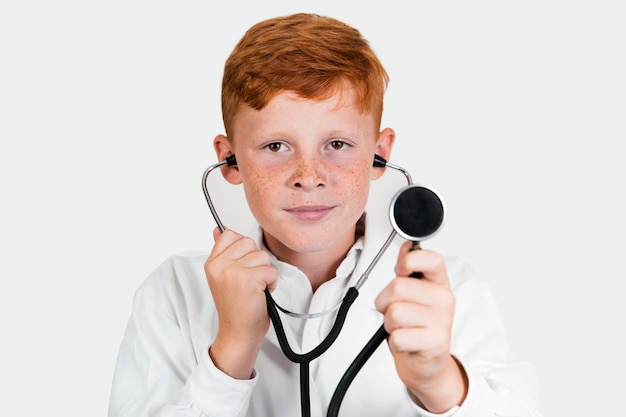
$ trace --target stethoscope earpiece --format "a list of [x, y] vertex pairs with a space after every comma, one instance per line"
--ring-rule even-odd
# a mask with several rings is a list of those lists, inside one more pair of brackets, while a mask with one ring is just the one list
[[226, 165], [231, 166], [236, 166], [237, 164], [236, 158], [235, 154], [232, 154], [225, 159]]

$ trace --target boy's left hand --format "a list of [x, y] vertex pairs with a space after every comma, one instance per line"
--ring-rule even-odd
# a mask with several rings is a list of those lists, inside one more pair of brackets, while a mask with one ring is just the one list
[[[394, 358], [399, 377], [419, 401], [421, 406], [434, 413], [442, 413], [463, 402], [467, 391], [466, 375], [460, 366], [450, 353], [450, 339], [455, 306], [455, 297], [451, 290], [444, 261], [440, 254], [427, 250], [410, 251], [411, 242], [406, 242], [401, 248], [396, 267], [397, 277], [382, 290], [375, 301], [376, 308], [384, 315], [384, 327], [388, 334], [388, 346]], [[408, 277], [415, 271], [423, 272], [423, 278], [419, 279]]]

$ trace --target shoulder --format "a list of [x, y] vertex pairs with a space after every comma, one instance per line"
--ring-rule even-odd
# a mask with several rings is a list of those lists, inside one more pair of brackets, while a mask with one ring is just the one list
[[177, 282], [188, 281], [200, 274], [204, 275], [204, 263], [208, 257], [208, 253], [198, 252], [186, 252], [170, 256], [166, 259], [150, 273], [146, 280], [143, 282], [142, 287], [160, 286], [167, 285], [173, 282]]
[[208, 287], [204, 272], [204, 265], [209, 253], [197, 252], [185, 252], [167, 258], [149, 274], [136, 291], [135, 296], [135, 303], [142, 302], [154, 303], [163, 306], [170, 304], [177, 304], [194, 302], [202, 302], [208, 295]]
[[447, 271], [451, 286], [454, 288], [465, 283], [477, 280], [480, 280], [478, 275], [467, 260], [467, 259], [461, 256], [444, 256]]
[[488, 282], [478, 274], [467, 259], [461, 256], [446, 256], [444, 258], [451, 288], [456, 295], [471, 295], [473, 298], [479, 295], [485, 299], [490, 299], [493, 297], [491, 288]]
[[490, 310], [492, 314], [499, 314], [499, 309], [498, 304], [492, 289], [488, 281], [479, 276], [468, 261], [464, 258], [460, 256], [451, 256], [443, 258], [445, 259], [450, 285], [457, 299], [457, 309], [464, 311], [468, 309]]

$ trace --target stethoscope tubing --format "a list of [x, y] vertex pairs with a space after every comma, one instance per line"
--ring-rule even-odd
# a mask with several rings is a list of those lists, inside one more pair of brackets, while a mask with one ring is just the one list
[[[301, 417], [310, 417], [309, 366], [311, 361], [322, 355], [334, 343], [341, 331], [350, 308], [358, 296], [360, 287], [365, 283], [373, 269], [389, 247], [397, 233], [395, 227], [354, 286], [349, 288], [343, 299], [331, 309], [314, 313], [294, 313], [279, 306], [272, 297], [268, 289], [265, 290], [268, 314], [273, 325], [283, 354], [291, 361], [300, 365]], [[278, 310], [290, 316], [302, 319], [314, 318], [324, 316], [338, 310], [333, 326], [323, 341], [310, 351], [306, 353], [297, 353], [292, 350], [287, 339]], [[334, 417], [338, 415], [339, 409], [348, 388], [357, 374], [374, 352], [388, 336], [383, 324], [372, 337], [353, 361], [344, 374], [335, 390], [328, 408], [327, 417]], [[210, 166], [204, 172], [202, 178], [202, 188], [211, 213], [218, 228], [223, 232], [225, 228], [211, 199], [207, 184], [207, 179], [212, 171], [225, 165], [236, 165], [234, 154], [226, 159]], [[388, 167], [403, 173], [409, 185], [413, 183], [409, 173], [403, 168], [389, 163], [376, 154], [374, 164], [378, 167]]]

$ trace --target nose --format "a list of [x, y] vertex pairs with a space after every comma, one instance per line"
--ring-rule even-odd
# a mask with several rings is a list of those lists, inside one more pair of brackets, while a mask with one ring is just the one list
[[301, 157], [294, 160], [295, 168], [294, 175], [292, 181], [293, 187], [305, 190], [311, 190], [323, 187], [326, 185], [326, 180], [324, 163], [321, 158], [307, 157]]

